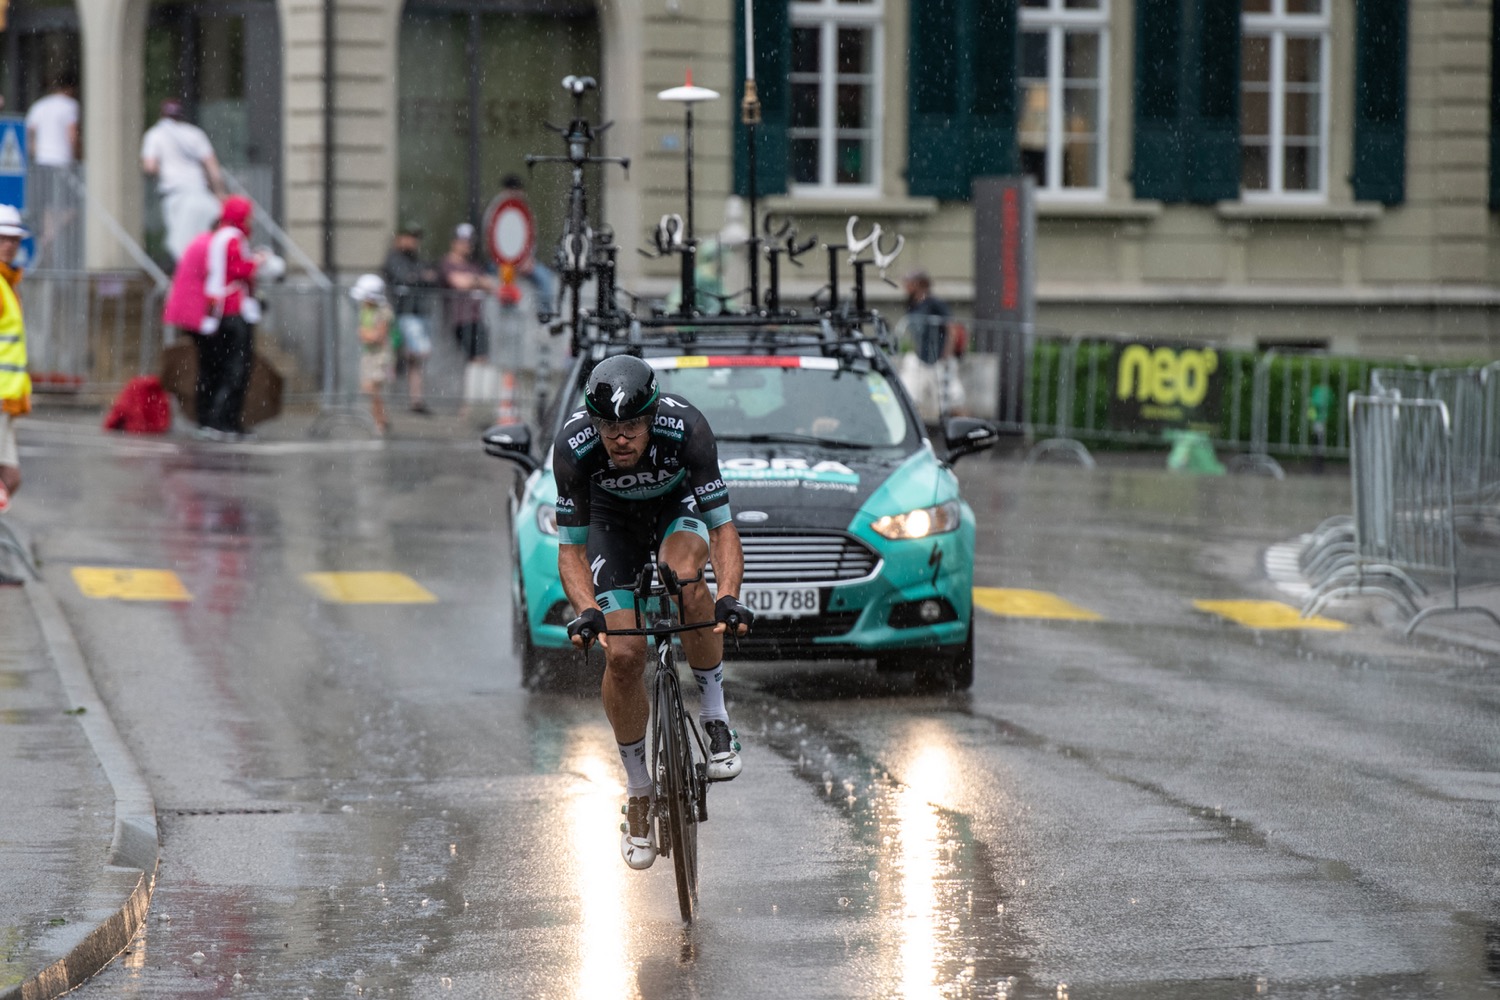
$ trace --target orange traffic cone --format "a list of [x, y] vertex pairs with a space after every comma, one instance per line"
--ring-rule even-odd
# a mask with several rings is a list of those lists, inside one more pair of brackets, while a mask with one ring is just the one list
[[516, 385], [513, 371], [502, 371], [499, 397], [496, 415], [497, 423], [514, 423], [520, 421], [520, 414], [516, 398]]

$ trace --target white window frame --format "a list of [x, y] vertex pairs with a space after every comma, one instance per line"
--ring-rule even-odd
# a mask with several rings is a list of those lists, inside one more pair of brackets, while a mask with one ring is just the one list
[[[1046, 32], [1048, 41], [1047, 107], [1048, 111], [1045, 182], [1035, 187], [1038, 199], [1050, 201], [1100, 201], [1106, 199], [1108, 179], [1110, 56], [1110, 0], [1100, 0], [1097, 9], [1068, 8], [1065, 0], [1048, 0], [1047, 8], [1020, 6], [1020, 31], [1025, 32]], [[1097, 146], [1095, 153], [1095, 185], [1090, 187], [1064, 187], [1063, 182], [1063, 159], [1066, 153], [1065, 90], [1066, 35], [1081, 31], [1097, 35], [1099, 44]]]
[[[1331, 17], [1329, 0], [1321, 0], [1319, 14], [1290, 14], [1286, 12], [1286, 0], [1271, 0], [1271, 13], [1242, 13], [1242, 38], [1256, 36], [1268, 38], [1270, 43], [1269, 145], [1268, 190], [1247, 190], [1241, 184], [1241, 197], [1244, 202], [1266, 203], [1325, 204], [1329, 198]], [[1315, 186], [1309, 190], [1288, 191], [1284, 189], [1286, 141], [1285, 127], [1286, 71], [1286, 43], [1289, 38], [1317, 40], [1319, 56], [1318, 138], [1319, 148], [1316, 164], [1317, 176]], [[1243, 71], [1240, 85], [1243, 93]], [[1243, 149], [1243, 123], [1241, 129]]]
[[[819, 182], [811, 184], [789, 180], [789, 191], [794, 195], [803, 195], [876, 198], [881, 196], [883, 152], [884, 0], [862, 3], [834, 0], [792, 0], [790, 7], [792, 27], [818, 27], [820, 31], [819, 123], [817, 127], [819, 146]], [[869, 137], [870, 179], [864, 184], [840, 184], [836, 182], [838, 129], [837, 124], [837, 32], [840, 27], [853, 27], [870, 31], [871, 63], [868, 85], [871, 103]], [[792, 128], [788, 136], [789, 143], [800, 130]]]

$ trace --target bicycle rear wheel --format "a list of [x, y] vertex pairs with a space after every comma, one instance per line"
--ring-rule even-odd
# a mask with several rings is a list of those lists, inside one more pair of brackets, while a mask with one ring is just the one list
[[664, 810], [674, 867], [681, 914], [684, 922], [692, 922], [697, 904], [697, 783], [687, 719], [674, 663], [667, 657], [666, 668], [658, 679], [657, 715], [662, 751], [659, 767]]

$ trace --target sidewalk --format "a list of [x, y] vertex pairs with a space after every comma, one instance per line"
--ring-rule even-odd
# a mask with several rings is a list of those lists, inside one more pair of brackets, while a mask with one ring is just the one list
[[[27, 578], [24, 587], [0, 587], [0, 1000], [50, 1000], [86, 980], [127, 947], [146, 918], [158, 855], [155, 807], [148, 786], [100, 700], [79, 648], [45, 578], [36, 581], [11, 552], [0, 546], [0, 570]], [[346, 441], [357, 448], [433, 444], [479, 450], [483, 416], [393, 414], [393, 433], [381, 442], [357, 417], [332, 420], [313, 409], [294, 411], [263, 426], [254, 441], [229, 444], [195, 441], [181, 421], [171, 434], [156, 436], [113, 434], [100, 430], [101, 408], [43, 401], [28, 422], [71, 438], [97, 435], [129, 445], [150, 442], [198, 449], [271, 450], [319, 438]], [[23, 517], [12, 514], [3, 522], [26, 551], [31, 548]]]
[[156, 859], [156, 827], [149, 793], [97, 696], [71, 634], [46, 586], [32, 580], [23, 587], [0, 587], [0, 758], [4, 768], [0, 789], [0, 915], [0, 1000], [52, 998], [79, 984], [126, 947], [145, 918]]

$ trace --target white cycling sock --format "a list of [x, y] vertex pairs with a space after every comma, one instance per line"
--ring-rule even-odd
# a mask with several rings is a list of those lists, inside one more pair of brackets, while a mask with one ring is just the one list
[[627, 775], [627, 794], [631, 797], [650, 796], [654, 787], [650, 777], [646, 751], [646, 737], [640, 740], [630, 744], [618, 744], [619, 750]]
[[700, 722], [719, 720], [728, 723], [728, 717], [723, 688], [723, 672], [722, 663], [704, 671], [693, 667], [692, 672], [701, 694]]

